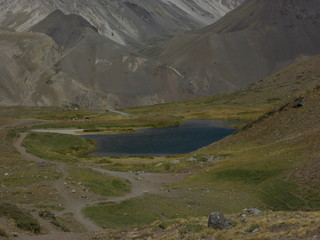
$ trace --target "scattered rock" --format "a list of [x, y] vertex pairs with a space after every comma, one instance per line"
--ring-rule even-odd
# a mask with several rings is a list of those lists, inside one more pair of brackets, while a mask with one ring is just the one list
[[305, 102], [303, 98], [299, 99], [298, 99], [294, 102], [294, 106], [292, 107], [296, 108], [299, 108], [304, 106]]
[[254, 215], [258, 215], [262, 213], [262, 211], [256, 208], [246, 208], [242, 210], [244, 211], [243, 212], [246, 214]]
[[48, 164], [43, 160], [40, 160], [36, 162], [36, 165], [40, 166], [44, 166]]
[[258, 232], [259, 230], [259, 228], [257, 228], [253, 230], [252, 233]]
[[191, 157], [186, 161], [196, 163], [197, 161], [196, 157], [194, 156]]
[[220, 159], [220, 157], [211, 155], [212, 156], [207, 156], [206, 159], [207, 157], [207, 162], [212, 162], [210, 163], [214, 162], [218, 162]]
[[209, 228], [220, 229], [224, 229], [232, 227], [232, 224], [230, 219], [225, 217], [219, 212], [214, 212], [210, 214], [208, 221], [208, 226]]
[[136, 176], [147, 173], [144, 171], [136, 171], [138, 172], [134, 172], [131, 174], [138, 175]]
[[74, 188], [72, 191], [71, 189], [71, 193], [76, 193], [76, 190]]
[[175, 164], [175, 165], [180, 163], [180, 161], [178, 160], [174, 160], [170, 161], [170, 163]]
[[16, 232], [12, 232], [11, 235], [14, 237], [18, 237], [20, 235]]

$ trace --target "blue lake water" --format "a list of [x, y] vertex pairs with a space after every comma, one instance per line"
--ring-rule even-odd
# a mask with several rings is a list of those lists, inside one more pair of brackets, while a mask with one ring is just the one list
[[186, 153], [191, 152], [208, 145], [225, 137], [235, 132], [235, 129], [228, 127], [229, 122], [213, 120], [191, 120], [177, 127], [144, 129], [135, 133], [123, 134], [95, 134], [85, 135], [82, 137], [91, 139], [95, 141], [97, 148], [91, 155], [96, 156], [133, 156], [141, 155], [162, 156]]

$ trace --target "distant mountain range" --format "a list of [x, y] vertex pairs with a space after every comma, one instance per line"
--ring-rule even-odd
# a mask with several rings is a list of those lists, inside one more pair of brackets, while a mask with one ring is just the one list
[[218, 20], [232, 9], [245, 0], [138, 0], [52, 0], [48, 1], [38, 0], [0, 0], [0, 26], [4, 28], [11, 29], [18, 31], [27, 31], [34, 25], [41, 21], [51, 13], [58, 9], [62, 11], [66, 14], [76, 14], [81, 16], [98, 29], [101, 34], [109, 38], [122, 45], [141, 46], [147, 45], [155, 41], [166, 39], [179, 32], [206, 26]]
[[54, 0], [50, 1], [30, 0], [0, 0], [0, 105], [77, 105], [88, 108], [120, 108], [156, 104], [233, 91], [245, 87], [298, 60], [320, 53], [320, 7], [317, 0], [296, 1], [276, 0], [248, 0], [222, 18], [226, 12], [239, 5], [242, 1], [204, 0], [150, 0], [146, 1], [132, 0], [99, 0], [95, 1], [83, 0]]

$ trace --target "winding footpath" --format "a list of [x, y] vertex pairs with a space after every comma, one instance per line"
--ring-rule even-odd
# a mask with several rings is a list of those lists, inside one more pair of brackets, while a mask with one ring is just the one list
[[[81, 224], [88, 232], [94, 232], [104, 230], [89, 219], [84, 217], [82, 213], [83, 208], [87, 206], [93, 206], [102, 202], [112, 202], [119, 203], [125, 200], [141, 196], [145, 193], [151, 193], [156, 194], [163, 193], [164, 189], [163, 188], [164, 185], [180, 181], [187, 175], [185, 174], [169, 174], [147, 173], [141, 173], [137, 174], [129, 172], [117, 172], [95, 167], [85, 167], [104, 174], [125, 179], [131, 182], [131, 192], [121, 197], [111, 197], [106, 200], [90, 200], [82, 199], [78, 197], [68, 189], [66, 189], [65, 184], [68, 174], [68, 170], [69, 164], [61, 162], [55, 162], [49, 161], [28, 153], [22, 144], [28, 133], [22, 133], [14, 142], [14, 146], [24, 159], [36, 162], [46, 162], [55, 165], [62, 175], [61, 178], [54, 182], [54, 187], [62, 198], [65, 210], [61, 214], [68, 212], [72, 213], [75, 220]], [[37, 237], [32, 239], [38, 239]]]

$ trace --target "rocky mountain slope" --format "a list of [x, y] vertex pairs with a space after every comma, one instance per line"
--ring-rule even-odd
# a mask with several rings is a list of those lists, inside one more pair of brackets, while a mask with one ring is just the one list
[[[4, 94], [0, 96], [0, 104], [55, 105], [73, 104], [91, 108], [118, 108], [156, 104], [234, 91], [243, 88], [300, 59], [320, 53], [320, 7], [316, 0], [301, 1], [269, 0], [248, 0], [216, 22], [204, 28], [190, 31], [158, 44], [154, 43], [174, 33], [205, 25], [214, 19], [218, 12], [222, 15], [241, 1], [224, 1], [208, 0], [178, 1], [168, 0], [143, 2], [138, 0], [104, 1], [100, 0], [93, 3], [86, 0], [70, 1], [38, 1], [34, 0], [14, 1], [2, 1], [0, 3], [0, 22], [2, 29], [0, 40], [1, 83]], [[56, 10], [44, 18], [44, 14], [60, 6], [63, 10]], [[29, 31], [12, 33], [8, 30]], [[149, 45], [142, 50], [135, 48]], [[108, 33], [106, 25], [110, 28]]]
[[1, 48], [0, 57], [2, 73], [0, 79], [2, 93], [0, 100], [1, 105], [65, 105], [74, 104], [89, 108], [101, 108], [128, 107], [140, 105], [147, 105], [180, 100], [187, 97], [186, 91], [187, 85], [185, 79], [173, 68], [139, 54], [99, 34], [96, 28], [78, 15], [65, 15], [60, 11], [56, 11], [32, 28], [33, 33], [0, 33], [0, 44]]
[[77, 14], [83, 17], [94, 26], [98, 29], [100, 33], [122, 45], [140, 46], [147, 42], [165, 39], [174, 34], [184, 31], [205, 26], [214, 22], [219, 19], [229, 11], [240, 4], [243, 0], [176, 0], [150, 0], [146, 1], [134, 0], [98, 0], [94, 1], [86, 0], [52, 0], [48, 1], [34, 0], [0, 0], [0, 27], [3, 29], [12, 29], [18, 31], [26, 31], [39, 22], [52, 12], [58, 9], [62, 10], [66, 14]]
[[269, 0], [247, 0], [246, 2], [214, 24], [199, 30], [191, 31], [177, 36], [171, 40], [158, 46], [147, 49], [144, 53], [176, 68], [188, 79], [193, 86], [192, 91], [197, 95], [207, 95], [234, 91], [247, 86], [248, 84], [263, 78], [295, 61], [300, 58], [306, 57], [320, 53], [320, 47], [318, 43], [320, 39], [320, 6], [316, 0], [301, 1]]

